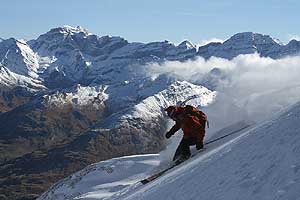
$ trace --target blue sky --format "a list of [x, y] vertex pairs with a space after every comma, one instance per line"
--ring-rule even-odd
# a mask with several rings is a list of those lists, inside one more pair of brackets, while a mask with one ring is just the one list
[[226, 39], [238, 32], [250, 31], [267, 34], [286, 42], [292, 37], [296, 37], [300, 36], [300, 28], [299, 24], [300, 14], [300, 1], [296, 0], [254, 0], [250, 1], [232, 0], [130, 0], [47, 0], [1, 0], [0, 25], [0, 37], [5, 38], [14, 37], [20, 39], [33, 39], [46, 32], [52, 28], [65, 25], [75, 26], [79, 25], [98, 35], [109, 35], [120, 36], [130, 41], [138, 41], [143, 42], [167, 40], [176, 43], [186, 39], [196, 43], [213, 38]]

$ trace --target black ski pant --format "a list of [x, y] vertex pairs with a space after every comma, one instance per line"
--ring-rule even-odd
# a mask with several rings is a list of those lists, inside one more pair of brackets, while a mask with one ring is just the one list
[[191, 156], [190, 147], [192, 145], [196, 145], [196, 138], [191, 138], [187, 139], [183, 138], [182, 139], [176, 150], [175, 154], [173, 158], [173, 162], [174, 161], [180, 157], [183, 156], [183, 157], [187, 157], [187, 158]]

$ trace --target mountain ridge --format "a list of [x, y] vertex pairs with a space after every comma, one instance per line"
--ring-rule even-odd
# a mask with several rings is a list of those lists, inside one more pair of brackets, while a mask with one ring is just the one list
[[[237, 33], [222, 43], [217, 43], [213, 42], [198, 48], [194, 44], [187, 40], [182, 41], [178, 46], [167, 41], [146, 43], [136, 42], [131, 43], [119, 36], [104, 36], [100, 37], [89, 32], [85, 29], [81, 27], [74, 28], [69, 26], [65, 26], [52, 29], [36, 38], [25, 43], [12, 38], [0, 42], [0, 61], [13, 72], [36, 79], [42, 80], [46, 87], [51, 88], [59, 88], [61, 84], [69, 87], [78, 83], [85, 85], [95, 82], [99, 84], [109, 83], [113, 80], [110, 79], [112, 71], [116, 76], [119, 71], [128, 70], [128, 66], [140, 65], [144, 65], [150, 62], [160, 62], [176, 60], [183, 61], [190, 59], [194, 59], [198, 56], [208, 59], [211, 57], [219, 57], [227, 59], [231, 59], [241, 54], [250, 54], [257, 53], [264, 57], [270, 57], [274, 59], [282, 58], [286, 56], [299, 55], [300, 49], [300, 42], [295, 40], [290, 41], [288, 44], [284, 45], [267, 35], [250, 32]], [[7, 57], [12, 52], [18, 52], [17, 45], [22, 46], [21, 50], [21, 54], [13, 56]], [[7, 42], [16, 45], [16, 47], [8, 47]], [[21, 59], [20, 64], [15, 63], [16, 58]]]

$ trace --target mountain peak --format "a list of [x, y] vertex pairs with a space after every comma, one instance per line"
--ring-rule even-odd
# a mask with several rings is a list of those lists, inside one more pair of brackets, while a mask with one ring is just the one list
[[87, 31], [87, 30], [80, 26], [74, 27], [68, 25], [64, 25], [64, 26], [51, 29], [50, 31], [46, 33], [46, 35], [57, 34], [61, 34], [65, 36], [77, 34], [81, 34], [79, 33], [86, 35], [86, 36], [92, 34]]
[[224, 42], [227, 43], [245, 42], [259, 44], [265, 43], [263, 44], [280, 44], [280, 42], [278, 39], [274, 39], [270, 36], [268, 35], [264, 35], [259, 33], [249, 32], [242, 32], [234, 35]]
[[[259, 53], [261, 56], [266, 57], [278, 58], [282, 54], [278, 53], [284, 47], [279, 42], [268, 35], [264, 35], [259, 33], [247, 32], [242, 32], [234, 35], [222, 43], [208, 44], [199, 48], [198, 54], [206, 59], [212, 56], [225, 58], [227, 59], [231, 59], [241, 54], [248, 54]], [[299, 50], [292, 50], [296, 52]]]
[[41, 46], [42, 44], [46, 43], [50, 45], [59, 44], [63, 41], [75, 35], [80, 37], [85, 38], [90, 35], [91, 35], [87, 30], [79, 26], [75, 28], [70, 26], [62, 26], [64, 27], [60, 27], [49, 29], [51, 30], [41, 35], [35, 40], [31, 40], [29, 43], [30, 46], [35, 50]]
[[37, 58], [35, 54], [32, 50], [27, 44], [26, 41], [22, 40], [17, 40], [13, 38], [9, 38], [11, 39], [4, 40], [1, 42], [0, 47], [0, 59], [1, 61], [4, 65], [6, 67], [11, 71], [17, 74], [25, 76], [28, 76], [32, 78], [37, 78], [37, 69], [39, 68], [39, 64]]
[[178, 46], [179, 47], [183, 47], [189, 49], [193, 49], [197, 47], [191, 42], [187, 40], [185, 40], [181, 42]]
[[300, 41], [294, 39], [292, 40], [287, 44], [288, 46], [299, 45]]

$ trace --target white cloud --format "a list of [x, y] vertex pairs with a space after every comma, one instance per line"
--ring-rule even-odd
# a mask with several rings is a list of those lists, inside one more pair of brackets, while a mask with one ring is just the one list
[[[226, 82], [221, 82], [222, 84], [217, 86], [217, 90], [221, 95], [215, 106], [214, 113], [210, 113], [218, 123], [225, 119], [227, 124], [242, 119], [249, 119], [255, 121], [260, 121], [272, 116], [277, 112], [279, 112], [290, 105], [300, 101], [300, 56], [296, 57], [289, 57], [276, 60], [269, 58], [265, 58], [261, 57], [257, 54], [241, 55], [230, 60], [214, 57], [208, 60], [199, 57], [196, 61], [178, 62], [179, 61], [167, 62], [161, 65], [155, 64], [149, 66], [149, 72], [152, 76], [156, 77], [161, 74], [171, 74], [181, 80], [186, 80], [195, 83], [201, 79], [201, 75], [206, 73], [216, 67], [222, 69], [230, 81]], [[232, 104], [237, 105], [243, 112], [238, 111]], [[222, 111], [224, 113], [218, 113]]]

